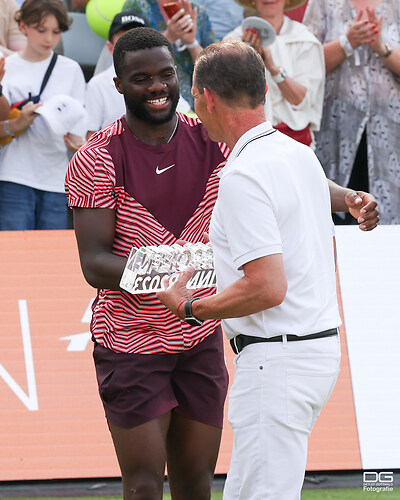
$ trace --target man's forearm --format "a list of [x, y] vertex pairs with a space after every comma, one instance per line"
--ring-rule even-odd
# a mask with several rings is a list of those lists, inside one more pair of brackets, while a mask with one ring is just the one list
[[354, 190], [340, 186], [328, 178], [328, 183], [330, 192], [331, 202], [331, 208], [332, 212], [348, 212], [349, 209], [345, 201], [346, 195]]
[[92, 287], [99, 289], [121, 290], [119, 285], [127, 260], [128, 259], [103, 251], [91, 256], [86, 259], [81, 256], [81, 267], [86, 280]]
[[197, 301], [193, 303], [192, 308], [194, 316], [200, 319], [216, 319], [237, 318], [247, 316], [279, 305], [282, 301], [285, 295], [285, 291], [282, 287], [281, 293], [263, 288], [264, 287], [257, 288], [244, 276], [224, 290], [216, 294]]
[[[287, 283], [281, 254], [274, 254], [251, 261], [243, 266], [244, 275], [216, 295], [208, 296], [192, 303], [192, 311], [195, 317], [202, 320], [209, 319], [222, 319], [247, 316], [279, 305], [285, 298], [287, 287]], [[164, 292], [159, 292], [157, 295], [161, 302], [183, 320], [184, 314], [183, 304], [191, 295], [186, 288], [187, 284], [194, 272], [194, 268], [183, 271], [177, 281]]]

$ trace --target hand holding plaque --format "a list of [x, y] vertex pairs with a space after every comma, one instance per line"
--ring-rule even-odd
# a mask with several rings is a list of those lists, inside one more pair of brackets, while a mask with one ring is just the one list
[[213, 252], [210, 244], [199, 243], [187, 243], [182, 246], [177, 244], [171, 245], [149, 246], [132, 249], [125, 267], [120, 283], [121, 288], [133, 294], [153, 293], [165, 290], [164, 278], [168, 276], [169, 285], [174, 284], [174, 276], [178, 277], [179, 273], [189, 266], [194, 266], [195, 272], [186, 286], [191, 289], [216, 287], [216, 279], [213, 262]]

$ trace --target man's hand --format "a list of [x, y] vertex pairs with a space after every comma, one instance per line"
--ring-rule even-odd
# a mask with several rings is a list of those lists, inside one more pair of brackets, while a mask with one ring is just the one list
[[186, 286], [188, 282], [193, 275], [195, 270], [194, 267], [190, 266], [184, 271], [180, 273], [178, 277], [173, 283], [169, 284], [170, 277], [165, 278], [164, 283], [167, 288], [165, 291], [157, 293], [157, 298], [175, 315], [182, 319], [184, 318], [184, 308], [183, 306], [185, 301], [190, 299], [192, 295], [192, 291], [188, 290]]
[[375, 228], [379, 221], [379, 211], [377, 203], [373, 195], [362, 191], [352, 191], [346, 195], [345, 202], [349, 210], [349, 213], [358, 221], [360, 229], [364, 231], [369, 231]]

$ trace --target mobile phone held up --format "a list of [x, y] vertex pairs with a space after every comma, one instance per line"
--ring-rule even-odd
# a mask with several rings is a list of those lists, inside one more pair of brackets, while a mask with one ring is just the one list
[[169, 2], [162, 5], [167, 14], [169, 18], [170, 18], [180, 10], [181, 8], [180, 4], [176, 2]]

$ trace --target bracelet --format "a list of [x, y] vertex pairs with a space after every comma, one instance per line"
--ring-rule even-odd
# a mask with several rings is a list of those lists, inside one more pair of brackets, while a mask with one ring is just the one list
[[351, 56], [353, 54], [354, 50], [346, 35], [341, 35], [339, 38], [340, 45], [346, 56], [347, 57]]
[[388, 44], [389, 43], [385, 43], [386, 53], [380, 56], [383, 58], [386, 58], [390, 56], [392, 54], [393, 50]]
[[184, 45], [181, 39], [177, 39], [175, 42], [176, 50], [179, 52], [181, 52], [185, 50], [186, 48], [185, 43]]
[[1, 83], [0, 85], [0, 97], [1, 97], [3, 93], [3, 88]]
[[179, 309], [183, 303], [184, 303], [188, 300], [186, 298], [180, 302], [177, 308], [177, 314], [179, 318]]
[[186, 48], [188, 49], [192, 49], [200, 45], [197, 39], [195, 39], [193, 43], [190, 44], [186, 44]]
[[13, 138], [15, 137], [15, 134], [10, 131], [9, 126], [9, 120], [7, 120], [3, 122], [3, 126], [4, 130], [5, 133]]

